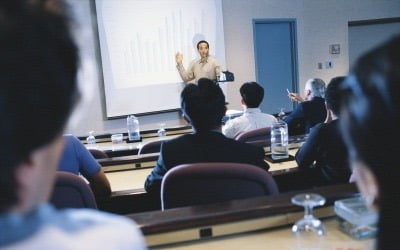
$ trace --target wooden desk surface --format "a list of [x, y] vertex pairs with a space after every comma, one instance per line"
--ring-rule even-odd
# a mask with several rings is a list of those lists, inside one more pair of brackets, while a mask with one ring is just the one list
[[345, 234], [339, 230], [336, 220], [333, 218], [324, 220], [323, 222], [327, 230], [327, 234], [322, 237], [312, 233], [308, 233], [304, 235], [296, 235], [292, 234], [290, 226], [286, 226], [275, 229], [269, 229], [220, 237], [218, 238], [200, 240], [184, 243], [170, 245], [157, 247], [153, 247], [152, 249], [171, 249], [199, 250], [210, 249], [217, 250], [228, 249], [232, 250], [237, 249], [261, 250], [269, 249], [284, 250], [299, 249], [346, 250], [354, 250], [373, 249], [374, 239], [362, 240], [356, 240]]
[[132, 151], [129, 153], [134, 155], [137, 154], [138, 150], [146, 143], [159, 140], [163, 140], [172, 139], [182, 134], [175, 134], [173, 135], [169, 135], [163, 138], [157, 137], [151, 137], [143, 138], [141, 142], [137, 142], [127, 143], [126, 141], [120, 142], [122, 143], [115, 144], [110, 141], [106, 141], [97, 143], [93, 145], [83, 144], [85, 145], [87, 149], [98, 149], [103, 151], [108, 154], [109, 154], [113, 152], [124, 151]]
[[[143, 189], [145, 181], [147, 177], [151, 172], [155, 164], [155, 160], [151, 166], [138, 168], [133, 168], [135, 164], [131, 163], [119, 164], [118, 167], [122, 169], [125, 168], [130, 168], [130, 170], [118, 171], [111, 172], [105, 171], [107, 177], [110, 182], [111, 186], [111, 190], [114, 192], [135, 189]], [[273, 163], [267, 162], [270, 166], [270, 172], [279, 171], [287, 171], [291, 169], [297, 168], [297, 163], [294, 160], [285, 162], [277, 163]], [[292, 155], [296, 154], [297, 149], [292, 149], [288, 152]]]
[[122, 171], [106, 173], [106, 175], [110, 183], [112, 192], [115, 192], [136, 189], [142, 189], [144, 188], [144, 184], [147, 177], [151, 172], [153, 168], [145, 168], [141, 169], [131, 170], [126, 171]]
[[171, 139], [183, 134], [190, 133], [193, 131], [191, 126], [179, 126], [177, 127], [166, 128], [167, 136], [164, 138], [160, 138], [157, 133], [157, 130], [153, 130], [141, 131], [142, 142], [137, 142], [127, 143], [126, 140], [128, 136], [127, 133], [122, 133], [124, 140], [122, 143], [114, 144], [111, 141], [111, 134], [107, 134], [95, 135], [96, 139], [96, 145], [88, 145], [84, 136], [79, 137], [82, 143], [89, 149], [93, 148], [101, 150], [107, 153], [110, 157], [118, 156], [131, 155], [135, 155], [143, 144], [152, 141], [163, 139]]
[[[372, 240], [357, 241], [337, 230], [336, 221], [331, 219], [335, 214], [333, 210], [333, 203], [337, 200], [352, 197], [357, 194], [357, 189], [354, 184], [342, 184], [329, 186], [286, 193], [274, 196], [266, 196], [195, 206], [170, 209], [163, 211], [156, 211], [127, 215], [137, 222], [145, 236], [147, 244], [155, 249], [280, 249], [363, 249], [372, 244]], [[313, 213], [317, 218], [326, 218], [327, 235], [322, 237], [298, 237], [292, 234], [290, 229], [294, 222], [304, 216], [304, 209], [291, 203], [290, 199], [295, 195], [304, 192], [320, 193], [327, 199], [325, 206], [316, 208]]]

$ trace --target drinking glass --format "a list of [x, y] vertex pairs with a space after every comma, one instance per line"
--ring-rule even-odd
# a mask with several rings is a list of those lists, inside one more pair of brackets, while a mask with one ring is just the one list
[[158, 136], [161, 137], [165, 137], [166, 135], [166, 131], [164, 127], [166, 124], [164, 123], [158, 123], [159, 128], [160, 127], [157, 132]]
[[291, 202], [297, 205], [305, 207], [305, 213], [304, 217], [296, 222], [292, 227], [292, 233], [298, 234], [304, 232], [315, 232], [320, 236], [324, 235], [326, 231], [324, 226], [322, 222], [317, 218], [312, 215], [313, 208], [317, 206], [321, 206], [325, 204], [325, 198], [318, 194], [312, 193], [307, 193], [301, 194], [292, 197]]
[[113, 144], [119, 144], [123, 142], [123, 134], [121, 133], [117, 134], [115, 134], [111, 135], [111, 140]]
[[285, 109], [286, 108], [282, 108], [278, 109], [281, 111], [278, 113], [278, 118], [282, 120], [284, 119], [285, 115], [286, 115], [284, 111]]

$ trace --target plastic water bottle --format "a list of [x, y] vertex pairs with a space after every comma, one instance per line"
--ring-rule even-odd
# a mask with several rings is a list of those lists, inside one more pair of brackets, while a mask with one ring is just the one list
[[165, 125], [165, 123], [160, 123], [158, 124], [160, 128], [158, 129], [157, 133], [159, 137], [165, 137], [167, 133], [164, 127]]
[[129, 141], [136, 141], [140, 140], [140, 133], [139, 122], [137, 118], [133, 115], [129, 115], [127, 118], [127, 123], [128, 135]]
[[287, 122], [286, 124], [283, 120], [279, 120], [276, 122], [274, 122], [271, 128], [271, 147], [272, 159], [274, 160], [285, 159], [289, 157], [288, 146], [288, 131]]
[[86, 139], [88, 145], [91, 146], [95, 145], [96, 144], [96, 140], [94, 134], [93, 136], [94, 132], [95, 131], [91, 131], [90, 130], [89, 135]]

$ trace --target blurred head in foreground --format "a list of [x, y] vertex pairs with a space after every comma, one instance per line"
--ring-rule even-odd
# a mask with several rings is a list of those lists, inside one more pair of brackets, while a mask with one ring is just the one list
[[400, 133], [400, 36], [397, 37], [376, 48], [359, 58], [352, 71], [343, 84], [343, 102], [340, 116], [343, 134], [348, 148], [354, 177], [368, 205], [379, 211], [380, 217], [379, 222], [378, 249], [394, 249], [398, 248], [397, 232], [393, 229], [399, 226], [400, 196], [399, 182], [400, 178], [400, 170], [398, 160]]

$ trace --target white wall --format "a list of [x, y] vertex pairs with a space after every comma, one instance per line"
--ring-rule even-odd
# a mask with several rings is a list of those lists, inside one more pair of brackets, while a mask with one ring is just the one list
[[[245, 81], [256, 80], [253, 40], [252, 20], [266, 18], [295, 18], [297, 22], [299, 85], [300, 90], [304, 88], [304, 84], [307, 79], [313, 77], [318, 77], [328, 82], [334, 76], [346, 74], [349, 68], [348, 49], [348, 21], [400, 17], [400, 1], [396, 0], [285, 0], [222, 0], [225, 37], [226, 59], [227, 69], [235, 73], [236, 81], [228, 84], [228, 93], [229, 109], [241, 109], [238, 87]], [[84, 135], [90, 130], [94, 130], [96, 134], [108, 132], [112, 133], [125, 130], [125, 119], [109, 120], [104, 119], [104, 102], [101, 72], [98, 67], [95, 51], [95, 33], [92, 27], [89, 0], [68, 0], [77, 16], [79, 29], [78, 34], [78, 40], [84, 49], [82, 49], [84, 73], [80, 79], [80, 83], [86, 90], [84, 96], [87, 101], [83, 101], [78, 108], [74, 118], [67, 128], [67, 132], [77, 135]], [[166, 122], [167, 126], [173, 126], [185, 123], [179, 118], [179, 113], [170, 113], [153, 115], [139, 118], [143, 129], [155, 128], [160, 120]], [[341, 55], [329, 55], [329, 44], [341, 44]], [[333, 69], [317, 69], [318, 62], [325, 62], [332, 61]]]
[[389, 39], [395, 35], [400, 34], [400, 22], [392, 22], [394, 23], [374, 24], [363, 25], [351, 26], [349, 28], [349, 34], [348, 38], [349, 46], [349, 61], [350, 67], [354, 64], [357, 58], [367, 51], [373, 48], [379, 44]]
[[[240, 101], [239, 88], [244, 81], [256, 80], [252, 22], [252, 18], [296, 18], [297, 22], [299, 89], [302, 90], [307, 79], [317, 77], [329, 82], [332, 77], [346, 74], [349, 68], [348, 51], [348, 21], [375, 19], [400, 16], [400, 1], [360, 0], [337, 0], [333, 1], [323, 0], [287, 0], [283, 1], [275, 0], [255, 0], [251, 1], [229, 0], [224, 0], [223, 4], [227, 66], [231, 71], [236, 73], [236, 82], [230, 85], [228, 95], [231, 103], [230, 108], [240, 108]], [[341, 55], [329, 55], [329, 44], [341, 44]], [[317, 69], [318, 62], [325, 62], [332, 61], [333, 69]]]

